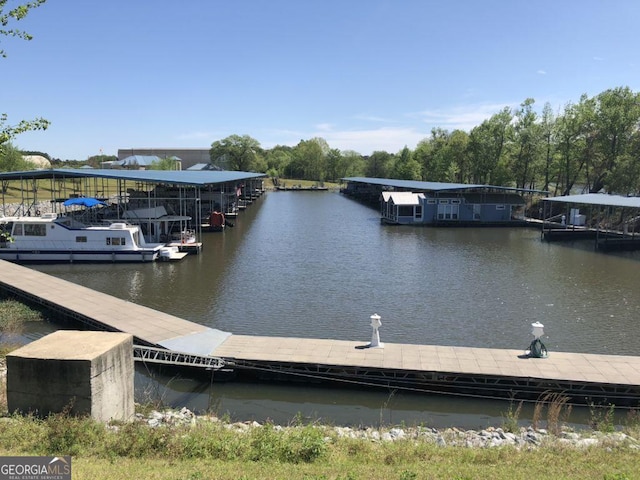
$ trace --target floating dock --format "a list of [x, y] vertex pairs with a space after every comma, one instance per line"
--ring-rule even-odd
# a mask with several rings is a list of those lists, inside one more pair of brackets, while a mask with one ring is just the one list
[[211, 370], [232, 370], [241, 377], [247, 375], [267, 380], [284, 380], [308, 383], [325, 383], [349, 386], [400, 389], [425, 393], [443, 393], [482, 398], [536, 401], [548, 392], [561, 393], [577, 404], [612, 404], [619, 406], [637, 407], [640, 402], [640, 357], [557, 352], [551, 352], [548, 358], [531, 358], [519, 350], [385, 343], [383, 348], [369, 348], [368, 342], [317, 339], [234, 335], [123, 300], [5, 261], [0, 261], [0, 288], [28, 301], [40, 305], [99, 330], [127, 332], [133, 335], [135, 343], [134, 353], [136, 360], [180, 367], [201, 367]]

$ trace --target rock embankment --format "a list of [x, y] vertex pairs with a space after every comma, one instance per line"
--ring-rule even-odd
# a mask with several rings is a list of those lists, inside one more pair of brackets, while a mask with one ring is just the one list
[[[455, 428], [439, 429], [424, 427], [402, 428], [397, 427], [383, 428], [374, 428], [370, 427], [356, 428], [340, 426], [316, 426], [325, 431], [327, 440], [334, 437], [376, 442], [390, 442], [406, 440], [429, 442], [441, 447], [488, 448], [511, 446], [518, 448], [532, 449], [546, 446], [553, 447], [560, 446], [572, 448], [586, 448], [590, 447], [617, 448], [624, 447], [640, 451], [640, 441], [622, 432], [613, 432], [609, 433], [587, 430], [579, 432], [564, 429], [560, 435], [554, 435], [543, 429], [535, 429], [531, 427], [521, 427], [518, 432], [508, 432], [501, 428], [490, 427], [482, 430], [464, 430]], [[194, 426], [201, 422], [222, 422], [216, 416], [198, 416], [185, 407], [179, 410], [152, 411], [147, 415], [136, 414], [136, 421], [145, 422], [152, 428], [179, 426]], [[263, 427], [260, 423], [253, 421], [245, 422], [225, 423], [224, 427], [242, 434], [254, 429]], [[276, 431], [295, 427], [275, 426]]]
[[19, 203], [9, 203], [4, 205], [4, 209], [0, 203], [0, 216], [15, 216], [28, 215], [35, 216], [39, 214], [50, 213], [53, 211], [51, 202], [47, 201], [36, 202], [36, 205], [23, 205]]

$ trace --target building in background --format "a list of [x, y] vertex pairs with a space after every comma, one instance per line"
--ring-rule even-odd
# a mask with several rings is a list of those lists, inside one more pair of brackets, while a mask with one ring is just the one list
[[179, 158], [181, 162], [181, 169], [186, 170], [197, 164], [210, 164], [209, 148], [128, 148], [126, 149], [118, 149], [118, 162], [133, 156], [149, 157], [154, 156], [161, 159], [173, 157]]

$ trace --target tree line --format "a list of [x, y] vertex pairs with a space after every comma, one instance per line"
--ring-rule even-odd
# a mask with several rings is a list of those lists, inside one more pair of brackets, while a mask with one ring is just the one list
[[640, 191], [640, 96], [628, 87], [616, 87], [592, 97], [583, 94], [577, 103], [568, 103], [559, 112], [554, 112], [550, 104], [545, 104], [539, 114], [534, 108], [535, 101], [529, 97], [516, 108], [506, 107], [469, 131], [436, 128], [412, 150], [407, 147], [396, 153], [376, 151], [367, 157], [353, 151], [332, 150], [323, 138], [302, 139], [295, 147], [279, 146], [263, 150], [257, 140], [247, 135], [233, 135], [212, 143], [210, 151], [211, 163], [226, 169], [262, 172], [274, 177], [336, 182], [345, 177], [356, 176], [442, 182], [501, 185], [549, 191], [554, 195], [565, 195], [576, 191], [636, 194]]

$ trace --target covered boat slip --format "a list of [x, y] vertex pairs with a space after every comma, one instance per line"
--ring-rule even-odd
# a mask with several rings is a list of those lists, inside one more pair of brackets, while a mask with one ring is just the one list
[[342, 179], [348, 183], [342, 193], [374, 206], [380, 206], [381, 221], [388, 224], [446, 226], [513, 226], [526, 225], [525, 210], [532, 203], [523, 197], [548, 193], [536, 190], [484, 185], [430, 182], [354, 177]]
[[[173, 241], [172, 234], [180, 234], [177, 244], [182, 245], [182, 233], [190, 229], [200, 239], [202, 218], [207, 218], [213, 210], [234, 211], [241, 196], [263, 190], [262, 186], [264, 174], [233, 171], [174, 171], [152, 170], [80, 169], [51, 169], [0, 173], [2, 185], [2, 215], [38, 215], [42, 202], [50, 202], [51, 211], [56, 213], [81, 214], [77, 207], [65, 207], [62, 203], [70, 198], [91, 197], [108, 204], [108, 207], [95, 210], [97, 222], [108, 221], [126, 221], [140, 225], [148, 241]], [[20, 198], [18, 202], [8, 200], [8, 189], [13, 189], [11, 198]]]
[[640, 197], [625, 197], [616, 195], [600, 194], [595, 193], [548, 198], [543, 201], [543, 215], [542, 239], [549, 241], [554, 241], [588, 239], [594, 239], [596, 249], [605, 251], [616, 250], [640, 250]]
[[637, 407], [640, 397], [640, 357], [553, 352], [546, 358], [530, 358], [521, 350], [385, 343], [381, 348], [369, 348], [369, 342], [345, 340], [234, 335], [123, 300], [8, 262], [0, 261], [0, 289], [83, 323], [92, 329], [125, 332], [133, 335], [136, 343], [134, 354], [139, 361], [211, 369], [235, 370], [240, 376], [247, 374], [272, 379], [318, 383], [326, 382], [341, 386], [375, 387], [389, 389], [399, 388], [417, 392], [462, 394], [476, 397], [536, 400], [545, 392], [554, 391], [570, 396], [575, 402], [613, 403], [617, 406], [627, 405]]

